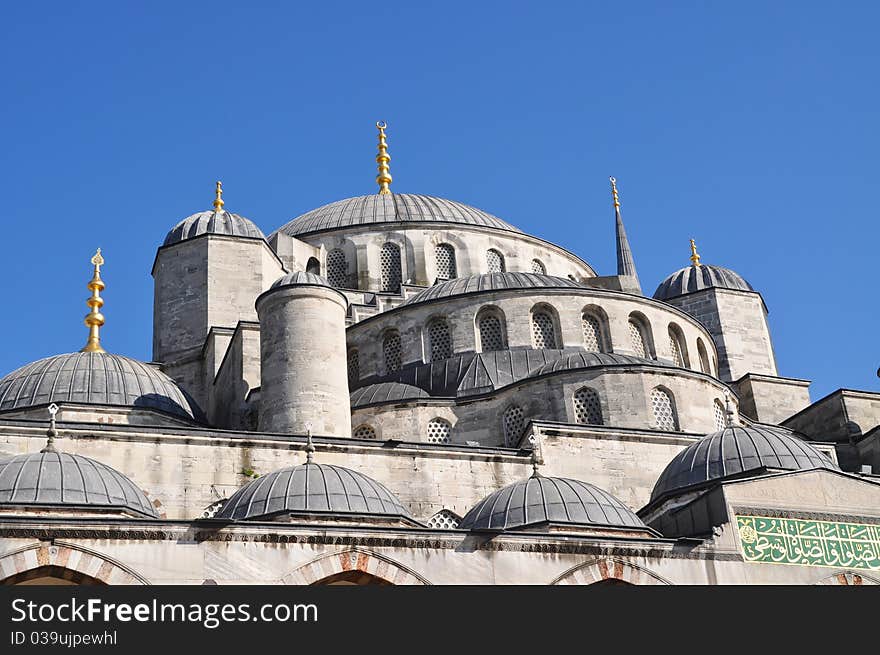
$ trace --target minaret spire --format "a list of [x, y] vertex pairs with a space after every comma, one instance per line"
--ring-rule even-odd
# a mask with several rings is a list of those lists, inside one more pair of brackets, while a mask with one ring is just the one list
[[388, 123], [380, 121], [375, 124], [379, 131], [378, 138], [378, 153], [376, 157], [376, 161], [378, 165], [378, 174], [376, 181], [380, 188], [379, 195], [389, 195], [391, 192], [389, 187], [392, 181], [389, 164], [391, 158], [388, 153], [385, 132]]
[[89, 335], [87, 343], [81, 352], [105, 352], [100, 343], [99, 328], [105, 324], [105, 319], [100, 310], [104, 303], [99, 293], [104, 290], [105, 285], [100, 276], [100, 267], [105, 263], [99, 247], [94, 255], [90, 260], [94, 267], [93, 276], [86, 287], [92, 291], [92, 296], [86, 301], [91, 310], [86, 316], [84, 321], [89, 330]]
[[634, 279], [637, 286], [640, 286], [631, 250], [623, 223], [620, 210], [620, 204], [615, 177], [610, 177], [615, 215], [616, 227], [617, 276], [628, 276]]

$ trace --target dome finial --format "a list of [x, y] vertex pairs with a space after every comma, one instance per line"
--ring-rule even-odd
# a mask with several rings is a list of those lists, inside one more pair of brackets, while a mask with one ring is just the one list
[[105, 285], [100, 276], [100, 267], [105, 263], [99, 247], [94, 255], [90, 260], [94, 267], [93, 276], [86, 287], [92, 291], [92, 296], [86, 301], [91, 310], [86, 316], [84, 321], [89, 330], [89, 337], [86, 345], [80, 352], [105, 352], [100, 343], [99, 328], [105, 324], [105, 319], [99, 310], [103, 306], [104, 302], [99, 293], [105, 289]]
[[700, 260], [700, 256], [697, 251], [697, 250], [694, 238], [690, 239], [691, 255], [690, 260], [693, 266], [697, 267], [701, 267]]
[[306, 453], [306, 464], [311, 464], [313, 463], [315, 448], [312, 439], [312, 427], [311, 423], [306, 423], [307, 431], [307, 444], [305, 449]]
[[387, 146], [385, 132], [388, 124], [384, 121], [379, 121], [375, 124], [379, 131], [378, 153], [376, 157], [379, 173], [376, 179], [377, 184], [380, 186], [379, 195], [387, 195], [391, 193], [389, 188], [392, 181], [389, 164], [391, 158], [387, 151]]
[[542, 459], [540, 455], [540, 444], [537, 436], [534, 434], [529, 436], [528, 441], [532, 444], [531, 463], [533, 469], [532, 478], [542, 477], [538, 469], [540, 463], [542, 463]]
[[726, 427], [732, 427], [739, 424], [738, 416], [734, 409], [731, 400], [731, 392], [726, 388], [724, 392], [725, 400]]
[[59, 410], [58, 404], [53, 403], [49, 405], [48, 410], [50, 417], [50, 425], [47, 431], [47, 442], [45, 447], [39, 452], [44, 453], [57, 452], [57, 450], [54, 446], [54, 439], [57, 435], [56, 424], [56, 415]]
[[215, 190], [215, 199], [213, 203], [214, 212], [218, 212], [222, 210], [225, 203], [222, 199], [222, 181], [216, 181]]

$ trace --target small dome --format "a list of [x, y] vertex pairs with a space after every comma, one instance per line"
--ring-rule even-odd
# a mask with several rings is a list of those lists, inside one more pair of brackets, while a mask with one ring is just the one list
[[658, 287], [653, 296], [656, 300], [664, 300], [709, 288], [730, 289], [744, 291], [755, 291], [746, 280], [733, 270], [713, 265], [702, 264], [698, 267], [692, 265], [681, 269], [668, 276]]
[[20, 455], [0, 461], [0, 507], [30, 507], [44, 509], [70, 509], [124, 511], [133, 513], [138, 516], [157, 517], [157, 513], [145, 495], [129, 478], [110, 467], [86, 457], [56, 451]]
[[203, 420], [200, 410], [166, 374], [140, 361], [104, 352], [77, 352], [45, 358], [21, 367], [0, 379], [0, 411], [16, 410], [53, 403], [72, 403], [149, 408], [187, 419]]
[[528, 377], [537, 377], [550, 373], [561, 371], [598, 367], [617, 366], [631, 366], [635, 365], [674, 368], [672, 364], [662, 361], [626, 355], [607, 353], [589, 352], [588, 351], [565, 355], [538, 368], [530, 373]]
[[397, 382], [384, 382], [364, 386], [351, 392], [350, 401], [353, 408], [382, 402], [410, 400], [430, 397], [426, 391], [416, 386]]
[[373, 194], [351, 198], [331, 203], [310, 211], [294, 219], [276, 231], [296, 237], [319, 232], [368, 225], [399, 223], [459, 224], [486, 227], [520, 233], [518, 229], [497, 217], [465, 204], [440, 198], [422, 195], [393, 193], [385, 195]]
[[764, 426], [743, 426], [735, 425], [705, 436], [682, 451], [669, 463], [656, 482], [651, 497], [652, 501], [674, 492], [682, 491], [713, 481], [750, 473], [757, 474], [767, 469], [795, 471], [819, 468], [838, 470], [832, 461], [809, 444], [783, 428]]
[[163, 243], [166, 246], [193, 238], [205, 234], [214, 234], [261, 239], [265, 238], [261, 230], [250, 220], [242, 216], [224, 210], [216, 211], [211, 210], [197, 213], [185, 218], [169, 231]]
[[319, 275], [302, 271], [298, 271], [284, 275], [271, 284], [272, 289], [284, 286], [308, 285], [315, 286], [322, 286], [334, 288], [327, 279]]
[[323, 464], [307, 463], [297, 466], [281, 469], [254, 480], [237, 491], [216, 514], [216, 518], [239, 520], [266, 519], [281, 513], [359, 514], [409, 517], [409, 513], [396, 497], [383, 485], [362, 474], [343, 467]]
[[469, 277], [457, 278], [440, 283], [427, 288], [410, 297], [404, 304], [409, 305], [444, 298], [485, 291], [496, 291], [501, 290], [561, 288], [584, 289], [583, 285], [568, 279], [553, 276], [537, 274], [505, 272], [474, 275]]
[[517, 482], [491, 494], [481, 501], [466, 514], [459, 525], [460, 530], [507, 530], [545, 523], [584, 525], [603, 527], [648, 529], [635, 513], [612, 495], [590, 484], [576, 480], [555, 477], [533, 476], [526, 480]]

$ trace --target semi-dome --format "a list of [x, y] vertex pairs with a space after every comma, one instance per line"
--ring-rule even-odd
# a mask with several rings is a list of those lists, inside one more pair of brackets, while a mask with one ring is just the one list
[[469, 225], [516, 232], [522, 231], [497, 217], [465, 204], [437, 197], [413, 194], [390, 193], [386, 194], [374, 194], [350, 198], [331, 203], [305, 213], [276, 230], [294, 237], [325, 231], [369, 225], [378, 225], [394, 223], [449, 224]]
[[782, 428], [767, 426], [745, 426], [735, 425], [707, 435], [682, 451], [669, 463], [656, 482], [651, 497], [653, 501], [670, 494], [698, 487], [714, 480], [719, 480], [751, 473], [757, 474], [767, 470], [793, 471], [820, 468], [838, 470], [831, 460], [808, 443], [796, 437], [790, 432]]
[[306, 514], [379, 515], [409, 518], [409, 513], [397, 498], [382, 484], [358, 472], [338, 466], [308, 462], [301, 465], [282, 469], [253, 480], [235, 493], [216, 514], [216, 518], [239, 520], [267, 519], [279, 514], [294, 513]]
[[350, 403], [353, 408], [378, 403], [426, 398], [430, 397], [426, 391], [419, 387], [413, 385], [397, 382], [382, 382], [361, 387], [351, 392], [350, 397]]
[[0, 461], [0, 509], [19, 508], [70, 510], [123, 512], [133, 514], [138, 517], [157, 517], [156, 511], [143, 492], [129, 478], [112, 468], [87, 457], [52, 450], [16, 456]]
[[275, 281], [271, 286], [272, 289], [285, 286], [295, 286], [299, 285], [312, 286], [322, 286], [334, 288], [327, 279], [317, 274], [303, 271], [298, 271], [286, 274]]
[[633, 356], [610, 353], [588, 352], [584, 351], [562, 356], [532, 371], [528, 377], [537, 377], [547, 374], [562, 371], [598, 367], [644, 365], [672, 368], [675, 366], [667, 362]]
[[200, 236], [204, 234], [213, 234], [260, 239], [266, 238], [261, 230], [250, 220], [242, 216], [224, 210], [216, 211], [211, 210], [194, 214], [182, 220], [169, 231], [163, 243], [166, 246]]
[[656, 300], [663, 300], [710, 288], [716, 288], [746, 291], [754, 291], [751, 285], [741, 276], [733, 270], [713, 265], [702, 264], [698, 266], [692, 265], [681, 269], [673, 273], [661, 282], [653, 296]]
[[615, 497], [593, 485], [577, 480], [536, 475], [503, 488], [491, 494], [482, 500], [467, 513], [459, 525], [460, 530], [509, 530], [547, 523], [599, 527], [648, 529], [636, 514]]
[[0, 411], [17, 410], [54, 403], [70, 403], [148, 408], [186, 419], [202, 420], [201, 412], [170, 377], [155, 368], [134, 359], [104, 352], [77, 352], [48, 357], [26, 365], [0, 379]]
[[581, 284], [569, 279], [540, 274], [505, 272], [473, 275], [467, 277], [457, 278], [436, 284], [421, 291], [410, 297], [405, 304], [409, 305], [444, 298], [485, 291], [490, 291], [524, 289], [543, 289], [558, 288], [581, 289], [586, 288]]

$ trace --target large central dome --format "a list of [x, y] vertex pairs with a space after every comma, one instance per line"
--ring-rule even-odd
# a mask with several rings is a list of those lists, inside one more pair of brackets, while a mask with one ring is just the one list
[[391, 193], [382, 195], [374, 194], [345, 199], [325, 205], [299, 216], [277, 230], [291, 236], [298, 236], [331, 230], [383, 223], [415, 223], [460, 224], [492, 228], [520, 233], [518, 229], [497, 217], [465, 204], [445, 199], [424, 195]]

